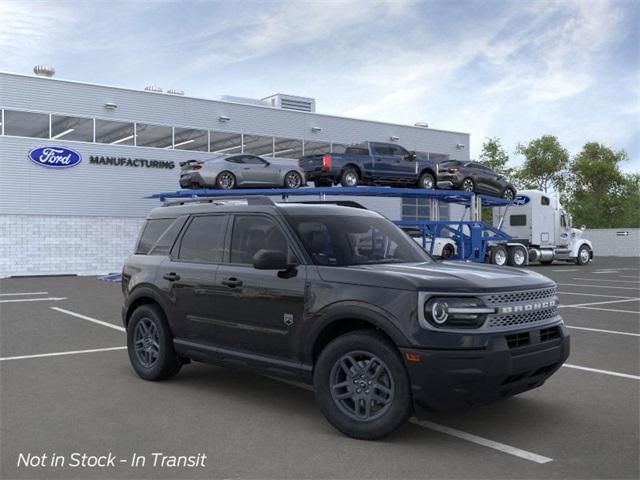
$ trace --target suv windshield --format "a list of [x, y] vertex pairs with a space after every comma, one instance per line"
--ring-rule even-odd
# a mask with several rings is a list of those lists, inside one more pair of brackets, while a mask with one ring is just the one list
[[393, 263], [432, 262], [431, 257], [397, 227], [384, 218], [368, 216], [327, 215], [323, 217], [299, 215], [286, 217], [316, 265], [341, 266]]

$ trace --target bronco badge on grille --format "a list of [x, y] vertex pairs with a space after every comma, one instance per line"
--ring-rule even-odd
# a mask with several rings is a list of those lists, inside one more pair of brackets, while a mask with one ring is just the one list
[[523, 312], [528, 312], [551, 308], [556, 306], [556, 300], [548, 300], [550, 301], [538, 302], [511, 306], [499, 307], [499, 313], [503, 314], [507, 314]]

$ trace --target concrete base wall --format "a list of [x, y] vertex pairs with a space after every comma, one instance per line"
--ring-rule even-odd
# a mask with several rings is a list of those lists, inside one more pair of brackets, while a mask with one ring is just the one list
[[82, 275], [95, 275], [121, 271], [124, 260], [133, 252], [144, 218], [126, 217], [54, 216], [24, 215], [0, 215], [0, 277], [19, 275], [77, 274]]
[[605, 256], [630, 257], [640, 257], [640, 229], [618, 228], [620, 229], [587, 229], [584, 234], [584, 237], [592, 242], [594, 249], [594, 253], [596, 257]]

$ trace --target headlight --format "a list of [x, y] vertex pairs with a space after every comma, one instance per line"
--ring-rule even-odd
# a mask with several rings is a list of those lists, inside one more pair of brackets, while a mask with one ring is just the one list
[[431, 297], [424, 305], [424, 319], [432, 326], [438, 328], [477, 328], [483, 325], [488, 313], [495, 313], [495, 309], [486, 307], [480, 299], [472, 297]]

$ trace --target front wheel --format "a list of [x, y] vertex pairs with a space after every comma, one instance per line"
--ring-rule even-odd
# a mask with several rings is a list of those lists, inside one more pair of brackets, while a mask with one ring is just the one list
[[441, 258], [448, 259], [452, 258], [455, 254], [455, 248], [450, 244], [446, 244], [443, 248]]
[[153, 381], [169, 378], [177, 374], [181, 368], [183, 362], [176, 353], [173, 346], [173, 337], [163, 314], [157, 306], [151, 305], [142, 305], [133, 312], [127, 326], [127, 348], [130, 361], [136, 373], [143, 379]]
[[586, 265], [591, 259], [591, 253], [589, 247], [586, 245], [582, 245], [579, 249], [578, 254], [576, 259], [576, 263], [579, 265]]
[[284, 184], [286, 188], [294, 189], [298, 189], [302, 186], [303, 182], [302, 176], [296, 171], [290, 171], [285, 175], [285, 179]]
[[423, 173], [420, 177], [418, 184], [419, 188], [428, 189], [434, 189], [435, 187], [435, 180], [433, 175], [429, 173]]
[[336, 429], [353, 438], [371, 440], [379, 439], [391, 433], [404, 424], [411, 415], [413, 410], [409, 378], [396, 347], [385, 337], [378, 332], [367, 330], [359, 330], [341, 336], [334, 340], [321, 352], [314, 370], [314, 384], [317, 400], [323, 414]]

